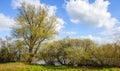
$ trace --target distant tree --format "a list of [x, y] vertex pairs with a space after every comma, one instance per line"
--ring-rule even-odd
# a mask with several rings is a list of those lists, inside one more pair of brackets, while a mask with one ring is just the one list
[[26, 46], [23, 41], [19, 40], [15, 40], [14, 43], [15, 41], [15, 46], [17, 50], [17, 61], [26, 61], [27, 57], [24, 56], [28, 53], [28, 48], [27, 50]]
[[23, 2], [21, 8], [19, 8], [19, 13], [16, 18], [15, 21], [16, 19], [16, 23], [17, 27], [14, 27], [13, 30], [13, 35], [17, 37], [18, 38], [22, 38], [25, 44], [26, 44], [26, 48], [27, 46], [29, 50], [28, 53], [28, 58], [27, 62], [32, 63], [33, 60], [35, 56], [39, 50], [40, 47], [42, 42], [49, 38], [53, 37], [54, 36], [58, 33], [56, 29], [57, 17], [55, 15], [49, 16], [48, 17], [47, 7], [39, 6], [38, 8], [34, 8], [36, 7], [32, 5], [28, 5], [24, 3]]
[[45, 47], [43, 47], [40, 53], [41, 59], [42, 59], [47, 63], [45, 64], [54, 65], [56, 62], [62, 65], [79, 66], [101, 66], [105, 67], [103, 66], [112, 67], [120, 67], [120, 44], [119, 46], [118, 41], [115, 43], [102, 45], [98, 45], [94, 43], [94, 42], [89, 39], [78, 39], [64, 38], [66, 39], [56, 40], [58, 41], [48, 42], [46, 45], [45, 43]]
[[16, 50], [15, 44], [11, 38], [7, 37], [5, 39], [1, 39], [0, 42], [0, 46], [1, 44], [0, 49], [0, 62], [7, 62], [16, 61], [17, 59], [17, 53], [16, 55], [17, 51], [17, 48]]
[[112, 66], [110, 67], [116, 66], [120, 66], [120, 60], [119, 62], [120, 58], [120, 46], [119, 46], [115, 44], [107, 44], [97, 47], [95, 47], [93, 52], [92, 55], [93, 55], [94, 61], [98, 66]]
[[71, 65], [83, 63], [82, 64], [87, 64], [87, 62], [85, 63], [85, 59], [86, 61], [90, 60], [90, 59], [92, 56], [92, 47], [96, 46], [91, 40], [87, 39], [73, 39], [66, 37], [68, 38], [64, 38], [64, 39], [51, 42], [49, 42], [46, 44], [45, 45], [41, 51], [40, 54], [42, 55], [40, 55], [46, 63], [47, 64], [54, 65], [56, 62], [62, 65]]

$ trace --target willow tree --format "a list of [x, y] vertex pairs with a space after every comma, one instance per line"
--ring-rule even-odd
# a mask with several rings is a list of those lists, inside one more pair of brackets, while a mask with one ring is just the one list
[[27, 62], [32, 63], [33, 60], [35, 56], [39, 50], [41, 46], [41, 43], [47, 39], [53, 37], [58, 33], [56, 29], [56, 25], [58, 22], [57, 18], [54, 14], [50, 16], [48, 12], [48, 7], [46, 6], [41, 6], [37, 7], [37, 8], [33, 5], [22, 3], [21, 7], [18, 10], [19, 12], [16, 18], [15, 17], [17, 27], [14, 27], [13, 30], [13, 35], [17, 37], [18, 38], [22, 38], [24, 43], [27, 45], [25, 46], [29, 48], [28, 51], [28, 57]]

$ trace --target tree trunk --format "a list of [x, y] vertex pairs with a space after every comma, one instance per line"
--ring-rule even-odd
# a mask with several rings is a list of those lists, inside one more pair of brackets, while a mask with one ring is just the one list
[[33, 57], [34, 59], [33, 54], [30, 54], [28, 60], [26, 61], [30, 64], [34, 63], [33, 62]]
[[29, 56], [27, 62], [30, 64], [32, 64], [33, 59], [34, 55], [33, 56], [32, 49], [34, 47], [30, 47], [29, 50]]

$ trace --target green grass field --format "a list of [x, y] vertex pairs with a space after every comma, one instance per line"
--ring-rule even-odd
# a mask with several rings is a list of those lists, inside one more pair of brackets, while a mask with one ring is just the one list
[[51, 66], [37, 65], [29, 65], [22, 63], [6, 63], [4, 64], [0, 64], [0, 71], [120, 71], [120, 68], [92, 68], [80, 67], [74, 68], [74, 67], [60, 66]]

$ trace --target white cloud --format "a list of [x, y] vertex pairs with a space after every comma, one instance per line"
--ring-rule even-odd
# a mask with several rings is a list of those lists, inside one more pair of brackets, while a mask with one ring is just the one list
[[59, 18], [57, 18], [58, 23], [56, 25], [56, 29], [59, 33], [60, 31], [64, 26], [65, 23], [63, 19]]
[[21, 3], [25, 2], [27, 4], [35, 5], [35, 7], [37, 7], [41, 5], [40, 0], [12, 0], [12, 5], [14, 9], [18, 9], [17, 8], [21, 7]]
[[81, 36], [78, 38], [85, 39], [90, 39], [96, 43], [101, 44], [112, 43], [113, 41], [113, 39], [106, 38], [98, 37], [90, 35], [86, 36]]
[[10, 30], [10, 28], [14, 25], [15, 21], [10, 17], [3, 15], [5, 14], [0, 13], [0, 31], [3, 31]]
[[73, 31], [72, 31], [70, 32], [63, 32], [64, 34], [71, 35], [76, 35], [78, 33]]
[[110, 3], [109, 1], [105, 0], [95, 0], [95, 2], [91, 3], [89, 3], [89, 0], [69, 0], [66, 4], [66, 11], [67, 11], [69, 16], [70, 16], [71, 21], [74, 23], [84, 23], [88, 25], [92, 25], [93, 27], [93, 25], [99, 27], [111, 28], [112, 27], [117, 23], [117, 19], [112, 17], [110, 12], [108, 12], [108, 7]]
[[[47, 9], [48, 13], [48, 16], [51, 16], [56, 14], [57, 7], [55, 6], [51, 6], [49, 5], [47, 6], [44, 4], [39, 1], [41, 0], [12, 0], [12, 5], [14, 9], [16, 9], [20, 7], [21, 7], [21, 3], [25, 2], [26, 4], [30, 4], [35, 6], [36, 8], [40, 6], [45, 7], [45, 5]], [[63, 19], [59, 18], [57, 18], [56, 29], [58, 32], [62, 29], [61, 28], [65, 27], [64, 26], [64, 22], [65, 23]]]
[[57, 8], [56, 6], [48, 6], [48, 12], [49, 16], [55, 15]]
[[109, 29], [101, 33], [102, 35], [107, 36], [114, 38], [116, 38], [120, 36], [120, 27], [115, 27], [110, 29]]

